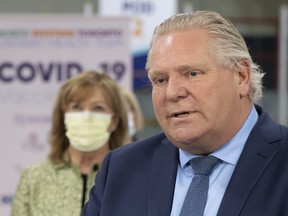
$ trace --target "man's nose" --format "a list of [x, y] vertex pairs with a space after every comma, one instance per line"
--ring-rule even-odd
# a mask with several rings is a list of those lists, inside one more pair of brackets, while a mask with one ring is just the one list
[[187, 90], [185, 87], [183, 82], [184, 80], [180, 78], [176, 77], [170, 77], [168, 81], [166, 91], [166, 96], [167, 100], [172, 100], [170, 101], [176, 102], [182, 98], [186, 97], [188, 93], [187, 94]]

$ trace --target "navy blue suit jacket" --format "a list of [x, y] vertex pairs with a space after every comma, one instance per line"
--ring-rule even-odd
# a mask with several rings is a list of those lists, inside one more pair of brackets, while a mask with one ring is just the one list
[[[169, 216], [172, 206], [174, 187], [176, 178], [178, 159], [178, 149], [168, 141], [164, 134], [160, 134], [151, 138], [131, 144], [125, 146], [111, 152], [106, 157], [100, 171], [96, 177], [95, 184], [91, 190], [89, 200], [83, 210], [83, 216]], [[261, 108], [257, 107], [259, 118], [247, 141], [227, 188], [220, 206], [217, 216], [288, 216], [288, 129], [273, 122], [268, 115]]]

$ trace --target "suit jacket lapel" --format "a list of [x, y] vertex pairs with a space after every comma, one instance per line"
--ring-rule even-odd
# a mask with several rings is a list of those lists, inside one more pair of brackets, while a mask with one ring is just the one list
[[271, 162], [279, 150], [277, 143], [277, 141], [281, 140], [281, 136], [279, 130], [274, 129], [276, 128], [273, 122], [268, 118], [267, 114], [261, 114], [265, 116], [258, 120], [258, 124], [256, 125], [247, 141], [242, 153], [236, 166], [221, 203], [217, 216], [225, 216], [230, 215], [237, 216], [241, 214], [241, 210], [249, 196], [255, 185], [267, 167]]
[[177, 171], [178, 159], [178, 152], [177, 148], [166, 139], [161, 141], [161, 145], [159, 142], [159, 148], [155, 151], [151, 161], [151, 168], [149, 177], [148, 196], [148, 216], [170, 215], [173, 199], [174, 189]]

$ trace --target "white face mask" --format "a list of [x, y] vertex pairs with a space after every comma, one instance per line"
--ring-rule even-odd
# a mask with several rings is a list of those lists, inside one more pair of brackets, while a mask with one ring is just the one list
[[112, 118], [112, 114], [103, 113], [87, 112], [65, 112], [65, 118], [64, 122], [66, 127], [66, 135], [70, 142], [71, 146], [78, 150], [85, 152], [90, 152], [98, 149], [105, 145], [109, 139], [110, 135], [108, 131], [109, 126]]
[[136, 128], [134, 118], [134, 114], [132, 112], [128, 112], [128, 132], [130, 137], [131, 135], [131, 137], [135, 135], [136, 133]]

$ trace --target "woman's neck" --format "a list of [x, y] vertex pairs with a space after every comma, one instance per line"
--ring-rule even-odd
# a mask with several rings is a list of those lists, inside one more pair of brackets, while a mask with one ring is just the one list
[[91, 152], [83, 152], [78, 150], [74, 148], [70, 145], [68, 151], [70, 158], [71, 162], [77, 166], [79, 170], [80, 173], [84, 174], [88, 174], [92, 168], [94, 164], [101, 164], [105, 156], [108, 152], [109, 151], [109, 147], [107, 143], [106, 145], [95, 151]]

